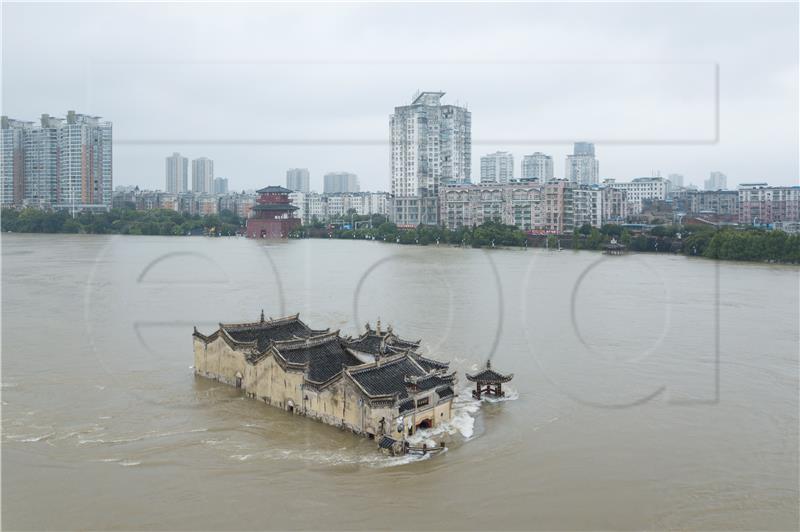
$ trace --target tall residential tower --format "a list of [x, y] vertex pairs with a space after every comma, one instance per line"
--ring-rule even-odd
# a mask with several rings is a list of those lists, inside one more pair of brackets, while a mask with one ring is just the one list
[[360, 187], [358, 178], [356, 174], [345, 172], [331, 172], [324, 175], [324, 183], [323, 192], [327, 194], [340, 193], [351, 193], [360, 191]]
[[507, 183], [514, 179], [514, 162], [512, 153], [501, 151], [496, 152], [481, 157], [480, 179], [481, 183]]
[[536, 152], [532, 154], [523, 156], [521, 178], [527, 180], [537, 180], [543, 183], [553, 179], [554, 178], [553, 163], [552, 157], [540, 152]]
[[188, 158], [182, 156], [176, 152], [166, 158], [165, 162], [166, 192], [174, 194], [180, 193], [184, 193], [188, 191]]
[[400, 226], [411, 226], [438, 223], [438, 192], [440, 185], [449, 184], [469, 183], [471, 174], [471, 114], [466, 108], [453, 105], [444, 105], [440, 102], [445, 92], [423, 92], [417, 94], [409, 105], [396, 107], [390, 118], [392, 147], [391, 160], [391, 188], [394, 199], [391, 218]]
[[575, 142], [573, 154], [567, 156], [566, 161], [565, 178], [575, 183], [580, 184], [591, 185], [599, 183], [599, 162], [595, 157], [595, 148], [592, 143], [584, 142]]
[[306, 168], [293, 168], [286, 171], [286, 188], [293, 191], [306, 193], [310, 193], [310, 179], [309, 170]]
[[214, 190], [213, 186], [214, 174], [214, 169], [213, 160], [203, 157], [192, 160], [192, 192], [197, 193], [201, 193], [212, 194]]

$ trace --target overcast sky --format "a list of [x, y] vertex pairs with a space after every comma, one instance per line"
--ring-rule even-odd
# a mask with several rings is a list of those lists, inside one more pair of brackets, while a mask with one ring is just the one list
[[32, 121], [44, 112], [63, 117], [69, 109], [102, 116], [114, 123], [114, 183], [164, 189], [164, 157], [176, 150], [191, 158], [206, 156], [215, 160], [215, 175], [229, 177], [232, 190], [284, 183], [287, 167], [309, 167], [312, 189], [321, 190], [323, 173], [340, 169], [358, 174], [363, 190], [389, 190], [389, 117], [395, 106], [407, 104], [416, 90], [442, 90], [446, 102], [467, 105], [472, 113], [473, 181], [479, 181], [479, 156], [499, 149], [513, 152], [518, 176], [522, 155], [540, 150], [553, 156], [556, 178], [564, 175], [564, 158], [574, 140], [595, 141], [601, 177], [625, 180], [658, 172], [685, 174], [686, 182], [700, 185], [712, 170], [727, 173], [730, 186], [753, 180], [785, 185], [798, 183], [798, 4], [484, 4], [324, 5], [140, 3], [122, 4], [16, 4], [2, 3], [2, 114]]

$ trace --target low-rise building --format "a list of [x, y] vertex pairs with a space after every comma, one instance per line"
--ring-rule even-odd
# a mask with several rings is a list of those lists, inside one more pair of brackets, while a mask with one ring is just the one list
[[484, 183], [473, 185], [454, 185], [441, 187], [439, 201], [441, 210], [440, 217], [442, 225], [452, 230], [462, 227], [482, 224], [489, 221], [495, 221], [509, 225], [514, 225], [523, 230], [535, 233], [560, 233], [572, 231], [574, 223], [573, 208], [573, 184], [565, 180], [554, 180], [543, 184], [525, 181], [519, 181], [505, 184], [495, 183]]
[[582, 185], [573, 188], [573, 215], [574, 227], [578, 228], [585, 224], [598, 228], [602, 226], [603, 222], [603, 193], [602, 188], [596, 185]]
[[711, 215], [715, 221], [738, 221], [739, 209], [739, 195], [737, 191], [728, 191], [722, 190], [706, 191], [682, 189], [673, 193], [673, 201], [674, 211], [701, 218], [705, 215]]
[[604, 184], [615, 189], [626, 191], [626, 199], [628, 203], [628, 214], [633, 215], [641, 214], [644, 200], [665, 200], [669, 198], [671, 191], [671, 184], [669, 180], [662, 177], [643, 177], [634, 179], [630, 182], [616, 182], [616, 180], [610, 179], [604, 180]]
[[739, 223], [753, 225], [771, 224], [775, 222], [789, 222], [800, 221], [800, 186], [778, 187], [772, 187], [765, 183], [742, 183], [737, 191], [739, 206]]
[[628, 215], [628, 211], [627, 192], [624, 190], [613, 188], [613, 186], [605, 186], [601, 188], [602, 192], [602, 223], [607, 224], [611, 223], [616, 224], [624, 223]]

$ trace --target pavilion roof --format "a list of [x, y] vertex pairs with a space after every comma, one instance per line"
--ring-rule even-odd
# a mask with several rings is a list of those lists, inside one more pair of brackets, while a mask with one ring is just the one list
[[271, 185], [255, 191], [256, 193], [261, 194], [273, 193], [288, 194], [293, 192], [292, 190], [279, 186]]
[[509, 381], [513, 378], [513, 374], [502, 374], [491, 369], [491, 361], [487, 361], [486, 368], [476, 373], [466, 375], [467, 380], [483, 384], [494, 383], [504, 383]]
[[252, 209], [256, 211], [294, 211], [300, 208], [289, 203], [260, 203], [253, 206]]

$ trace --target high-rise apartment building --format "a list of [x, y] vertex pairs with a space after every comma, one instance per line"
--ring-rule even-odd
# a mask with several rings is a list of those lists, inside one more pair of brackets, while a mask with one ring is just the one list
[[391, 217], [399, 226], [410, 226], [438, 223], [438, 190], [440, 185], [469, 183], [471, 178], [471, 113], [464, 107], [440, 103], [445, 92], [423, 92], [417, 94], [409, 105], [396, 107], [390, 119], [392, 149], [391, 156], [391, 191], [394, 197], [394, 204]]
[[595, 156], [595, 149], [593, 143], [583, 142], [575, 142], [574, 147], [573, 154], [566, 156], [565, 178], [574, 183], [591, 185], [599, 183], [599, 162]]
[[310, 190], [310, 177], [308, 169], [304, 168], [293, 168], [286, 171], [286, 188], [293, 191], [308, 193]]
[[721, 172], [715, 171], [710, 173], [709, 179], [705, 180], [704, 185], [705, 190], [711, 191], [722, 190], [727, 190], [727, 176]]
[[192, 191], [195, 193], [213, 193], [214, 166], [212, 160], [205, 157], [202, 157], [192, 160]]
[[346, 193], [359, 192], [360, 188], [358, 178], [356, 174], [345, 172], [332, 172], [324, 174], [324, 193], [328, 194], [339, 193]]
[[226, 178], [218, 177], [213, 179], [213, 194], [228, 194], [228, 179]]
[[540, 182], [545, 182], [554, 179], [553, 162], [552, 157], [540, 152], [536, 152], [530, 155], [525, 155], [522, 160], [521, 178], [528, 180], [537, 180]]
[[166, 192], [174, 194], [179, 193], [184, 193], [188, 191], [188, 158], [180, 155], [176, 152], [166, 158], [165, 164]]
[[63, 124], [63, 120], [51, 117], [47, 114], [42, 114], [39, 125], [33, 128], [25, 135], [24, 144], [24, 193], [23, 201], [26, 205], [42, 207], [50, 207], [58, 202], [59, 178], [60, 163], [59, 159], [60, 129]]
[[684, 176], [681, 174], [673, 174], [668, 174], [668, 179], [671, 183], [671, 184], [674, 189], [679, 189], [684, 187]]
[[481, 157], [480, 179], [481, 183], [507, 183], [514, 179], [514, 165], [513, 156], [510, 152], [499, 151]]
[[99, 118], [68, 111], [66, 119], [56, 118], [43, 114], [38, 125], [2, 117], [2, 149], [3, 159], [0, 172], [0, 192], [3, 204], [26, 205], [75, 211], [86, 209], [108, 210], [112, 203], [112, 124]]
[[59, 150], [58, 154], [59, 186], [55, 208], [67, 208], [73, 210], [110, 208], [112, 199], [112, 126], [110, 122], [102, 122], [99, 117], [84, 115], [69, 111], [66, 120], [60, 128]]
[[3, 116], [0, 120], [0, 202], [3, 206], [16, 205], [21, 205], [24, 197], [24, 152], [25, 134], [32, 124], [28, 122], [24, 122]]

